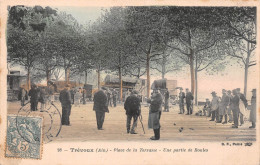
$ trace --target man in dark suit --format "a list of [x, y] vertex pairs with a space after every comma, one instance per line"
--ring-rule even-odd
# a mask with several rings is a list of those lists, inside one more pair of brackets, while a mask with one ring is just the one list
[[187, 113], [186, 115], [191, 115], [193, 111], [193, 106], [192, 108], [193, 104], [193, 100], [194, 98], [192, 94], [189, 90], [190, 89], [186, 88], [186, 99]]
[[[127, 133], [136, 134], [135, 129], [137, 125], [137, 121], [139, 114], [140, 116], [141, 110], [140, 100], [137, 95], [138, 93], [135, 89], [128, 98], [127, 96], [125, 103], [124, 104], [124, 109], [126, 110], [127, 120]], [[134, 119], [133, 123], [131, 131], [130, 132], [131, 122], [132, 118]]]
[[231, 99], [231, 107], [233, 114], [234, 126], [231, 127], [233, 128], [238, 128], [238, 124], [239, 110], [239, 101], [240, 97], [239, 99], [239, 94], [238, 94], [236, 89], [232, 90], [233, 97]]
[[39, 92], [36, 85], [32, 85], [30, 90], [28, 94], [28, 96], [30, 96], [31, 109], [32, 111], [36, 111], [37, 110], [37, 106], [39, 97]]
[[105, 93], [106, 89], [107, 88], [103, 87], [99, 91], [95, 93], [94, 98], [94, 104], [93, 109], [96, 113], [97, 126], [98, 130], [103, 130], [103, 125], [105, 117], [105, 112], [108, 112], [109, 113], [107, 101], [107, 95]]
[[70, 89], [70, 85], [69, 84], [65, 86], [65, 87], [60, 93], [59, 99], [61, 103], [62, 107], [62, 125], [72, 126], [70, 124], [70, 117], [69, 119], [71, 112], [71, 102], [72, 104], [71, 98], [71, 94], [69, 90]]
[[184, 94], [183, 89], [181, 86], [179, 96], [179, 103], [180, 113], [178, 114], [184, 114], [185, 111], [184, 106], [185, 92]]

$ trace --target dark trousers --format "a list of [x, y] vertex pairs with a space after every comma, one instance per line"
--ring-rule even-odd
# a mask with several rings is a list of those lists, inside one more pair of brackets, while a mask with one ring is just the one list
[[185, 111], [184, 107], [184, 103], [182, 102], [179, 103], [180, 113], [184, 113]]
[[108, 106], [109, 104], [111, 108], [112, 106], [112, 102], [110, 98], [108, 100]]
[[21, 106], [24, 106], [25, 98], [25, 96], [21, 96]]
[[113, 102], [115, 108], [116, 106], [116, 99], [113, 99]]
[[239, 113], [240, 123], [241, 125], [244, 124], [244, 115], [241, 113]]
[[62, 105], [62, 125], [70, 125], [70, 117], [69, 119], [71, 112], [71, 105]]
[[233, 114], [234, 126], [238, 127], [238, 122], [239, 112], [236, 110], [232, 110]]
[[160, 128], [156, 129], [152, 129], [154, 130], [154, 135], [155, 139], [159, 140], [160, 138]]
[[32, 111], [36, 111], [37, 109], [37, 102], [39, 101], [33, 100], [29, 101], [31, 102], [31, 109]]
[[127, 132], [129, 132], [130, 131], [131, 123], [132, 117], [133, 119], [133, 124], [131, 130], [131, 133], [134, 133], [135, 131], [135, 127], [136, 129], [137, 123], [138, 115], [127, 115], [127, 123], [126, 128], [127, 126]]
[[192, 114], [192, 105], [191, 104], [187, 104], [187, 114]]
[[96, 111], [96, 115], [97, 127], [98, 129], [102, 129], [105, 117], [105, 112], [103, 111]]
[[218, 109], [216, 110], [211, 112], [212, 116], [212, 119], [210, 120], [216, 121], [214, 120], [219, 121], [219, 114]]

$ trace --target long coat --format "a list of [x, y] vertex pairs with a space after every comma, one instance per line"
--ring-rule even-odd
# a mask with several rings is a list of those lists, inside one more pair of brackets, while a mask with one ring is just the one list
[[160, 127], [160, 121], [159, 123], [160, 117], [160, 113], [162, 105], [163, 100], [161, 94], [159, 93], [151, 97], [151, 102], [149, 103], [151, 103], [149, 111], [148, 126], [148, 128], [155, 129], [159, 129]]
[[219, 98], [216, 96], [212, 98], [211, 104], [210, 108], [211, 106], [211, 111], [215, 111], [219, 109]]
[[256, 122], [256, 97], [252, 96], [251, 101], [250, 111], [251, 109], [250, 113], [250, 117], [249, 120], [252, 122]]
[[100, 90], [99, 91], [95, 93], [94, 98], [94, 103], [93, 110], [95, 111], [104, 112], [108, 112], [109, 110], [108, 111], [107, 97], [105, 93], [103, 92], [105, 91]]
[[124, 104], [124, 108], [126, 111], [126, 115], [139, 115], [141, 110], [140, 99], [135, 95], [131, 95], [128, 97], [127, 98]]
[[245, 115], [245, 108], [246, 108], [248, 104], [247, 105], [247, 101], [244, 95], [245, 94], [240, 94], [239, 97], [240, 98], [239, 105], [239, 109], [241, 114]]
[[227, 113], [227, 107], [229, 103], [229, 98], [226, 94], [224, 95], [223, 95], [219, 104], [219, 115], [226, 115]]
[[236, 111], [239, 112], [239, 96], [236, 95], [232, 97], [231, 100], [231, 109], [232, 111]]

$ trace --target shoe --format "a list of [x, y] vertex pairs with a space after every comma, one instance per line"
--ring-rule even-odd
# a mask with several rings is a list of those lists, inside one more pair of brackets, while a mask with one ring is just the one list
[[208, 121], [215, 121], [211, 119], [211, 120]]
[[221, 123], [221, 121], [217, 121], [216, 123]]
[[105, 130], [102, 128], [98, 128], [98, 130]]
[[222, 124], [227, 124], [227, 122], [223, 122]]
[[181, 114], [183, 113], [179, 113], [177, 114]]
[[255, 126], [251, 126], [249, 127], [250, 129], [255, 128]]
[[128, 129], [127, 131], [128, 135], [130, 132]]
[[232, 126], [232, 128], [238, 128], [238, 126]]
[[184, 114], [187, 115], [191, 115], [189, 114]]
[[138, 134], [135, 132], [131, 132], [131, 134]]
[[231, 121], [227, 121], [230, 123], [234, 122], [230, 120]]
[[150, 139], [151, 140], [159, 140], [159, 139], [154, 137], [153, 135]]

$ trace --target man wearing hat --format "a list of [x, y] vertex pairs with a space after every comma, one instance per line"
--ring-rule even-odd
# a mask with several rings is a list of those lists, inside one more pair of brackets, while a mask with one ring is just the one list
[[187, 113], [186, 115], [191, 115], [193, 111], [193, 106], [192, 108], [193, 104], [192, 106], [193, 103], [193, 100], [194, 98], [192, 94], [189, 90], [190, 89], [186, 88], [186, 99]]
[[29, 91], [28, 96], [30, 96], [31, 109], [32, 111], [36, 111], [37, 109], [38, 102], [39, 96], [39, 92], [36, 85], [34, 83], [31, 87], [31, 89]]
[[[140, 99], [138, 97], [138, 92], [135, 90], [133, 90], [130, 96], [126, 98], [126, 100], [124, 104], [124, 109], [126, 110], [127, 120], [126, 126], [127, 128], [127, 133], [136, 134], [135, 129], [137, 125], [137, 121], [139, 114], [140, 116], [141, 110]], [[130, 132], [131, 123], [132, 117], [133, 119], [133, 124]]]
[[245, 124], [244, 123], [245, 108], [246, 108], [248, 104], [244, 94], [243, 95], [240, 91], [240, 88], [235, 89], [237, 90], [237, 93], [240, 99], [239, 104], [239, 116], [241, 125]]
[[105, 112], [108, 112], [109, 113], [107, 101], [107, 95], [105, 94], [106, 88], [107, 87], [102, 87], [99, 91], [95, 93], [94, 98], [94, 102], [93, 109], [96, 113], [97, 129], [99, 130], [103, 130], [103, 125], [105, 116]]
[[227, 124], [227, 107], [229, 103], [229, 98], [226, 93], [226, 90], [224, 89], [222, 89], [222, 95], [219, 105], [219, 121], [216, 123], [221, 123], [224, 115], [225, 121], [221, 124]]
[[233, 97], [231, 99], [231, 107], [233, 114], [234, 126], [233, 124], [232, 128], [238, 128], [238, 124], [239, 110], [239, 99], [240, 101], [239, 95], [236, 89], [233, 89], [232, 91]]
[[231, 92], [229, 89], [227, 92], [228, 99], [229, 99], [227, 108], [228, 112], [229, 119], [228, 122], [231, 123], [233, 122], [233, 117], [231, 107], [231, 101], [232, 97]]
[[252, 122], [252, 126], [248, 127], [251, 128], [255, 128], [256, 126], [256, 89], [253, 89], [252, 92], [251, 102], [250, 111], [251, 109], [250, 114], [250, 116], [249, 121], [250, 121]]
[[203, 108], [203, 115], [206, 116], [206, 114], [209, 118], [211, 116], [210, 109], [210, 104], [211, 104], [208, 98], [207, 97], [205, 104]]
[[70, 86], [69, 84], [65, 86], [65, 87], [60, 93], [59, 99], [61, 103], [62, 107], [62, 125], [65, 125], [70, 126], [70, 119], [69, 117], [71, 113], [71, 94], [69, 90], [70, 90]]
[[185, 110], [184, 109], [184, 105], [185, 93], [183, 92], [183, 88], [182, 87], [178, 88], [180, 89], [179, 98], [179, 103], [180, 113], [178, 114], [184, 114]]
[[159, 92], [158, 89], [154, 89], [153, 93], [150, 100], [149, 98], [147, 101], [149, 103], [150, 103], [149, 113], [148, 124], [148, 128], [150, 128], [154, 130], [154, 136], [153, 136], [149, 139], [154, 140], [159, 140], [160, 138], [160, 120], [162, 103], [163, 101], [162, 96]]
[[219, 103], [219, 97], [218, 97], [216, 92], [214, 91], [211, 93], [213, 98], [212, 97], [211, 105], [211, 109], [212, 119], [209, 121], [215, 121], [215, 119], [217, 123], [218, 119], [218, 115]]

